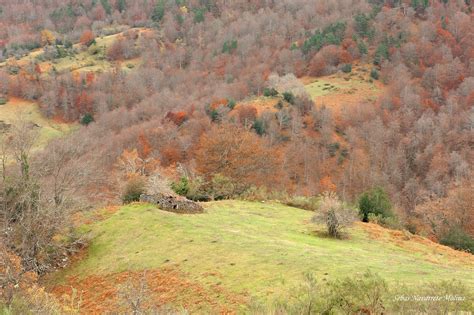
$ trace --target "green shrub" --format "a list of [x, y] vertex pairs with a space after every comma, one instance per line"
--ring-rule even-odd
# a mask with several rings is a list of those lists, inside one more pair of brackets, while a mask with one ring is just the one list
[[474, 254], [474, 238], [465, 232], [462, 228], [458, 226], [454, 226], [441, 238], [440, 243], [458, 250], [463, 250]]
[[264, 88], [263, 93], [264, 96], [267, 97], [273, 97], [278, 95], [279, 94], [277, 90], [273, 88]]
[[329, 284], [328, 308], [333, 312], [339, 314], [385, 314], [385, 306], [388, 300], [387, 294], [388, 288], [386, 281], [376, 274], [367, 270], [362, 276], [348, 277], [342, 280], [336, 281]]
[[362, 55], [366, 55], [368, 52], [368, 50], [367, 46], [364, 41], [360, 40], [359, 42], [358, 40], [357, 46], [360, 54]]
[[8, 101], [7, 97], [3, 96], [0, 96], [0, 105], [5, 105]]
[[381, 188], [378, 187], [363, 193], [359, 198], [358, 207], [359, 205], [359, 211], [362, 218], [363, 222], [369, 222], [369, 214], [381, 215], [383, 217], [393, 217], [393, 214], [391, 210], [392, 206], [389, 197], [385, 191]]
[[145, 187], [146, 185], [145, 181], [140, 177], [135, 177], [131, 179], [127, 182], [127, 183], [122, 196], [122, 200], [124, 204], [126, 204], [140, 200], [140, 195], [144, 194], [146, 191]]
[[152, 21], [156, 23], [160, 22], [163, 18], [165, 13], [165, 1], [163, 0], [161, 0], [157, 2], [153, 10], [151, 17]]
[[174, 192], [191, 200], [198, 201], [208, 201], [212, 199], [209, 192], [209, 185], [201, 177], [197, 177], [189, 178], [184, 176], [177, 182], [171, 183], [171, 187]]
[[179, 195], [183, 196], [187, 196], [190, 190], [189, 183], [188, 179], [187, 178], [183, 176], [184, 177], [181, 177], [179, 181], [171, 183], [171, 187], [173, 191]]
[[18, 66], [14, 65], [8, 65], [7, 68], [7, 72], [11, 75], [17, 75], [19, 72], [20, 68]]
[[266, 130], [264, 121], [260, 119], [256, 119], [253, 123], [252, 128], [254, 129], [257, 134], [261, 136], [264, 135]]
[[235, 108], [236, 104], [236, 101], [232, 99], [229, 99], [227, 105], [227, 107], [231, 109], [231, 110]]
[[342, 67], [342, 71], [345, 73], [349, 73], [352, 72], [352, 65], [350, 64], [346, 64]]
[[205, 19], [205, 12], [206, 12], [205, 8], [196, 8], [194, 11], [194, 23], [200, 23], [204, 21]]
[[81, 124], [86, 126], [93, 122], [94, 120], [93, 115], [89, 113], [87, 113], [81, 118], [80, 122]]
[[235, 40], [227, 40], [229, 41], [225, 41], [222, 48], [222, 53], [226, 53], [230, 54], [236, 50], [238, 45], [237, 41]]
[[372, 69], [370, 73], [371, 78], [375, 80], [378, 80], [379, 78], [379, 74], [377, 70], [376, 69]]
[[283, 97], [285, 101], [293, 105], [295, 102], [295, 97], [293, 93], [287, 91], [283, 93]]

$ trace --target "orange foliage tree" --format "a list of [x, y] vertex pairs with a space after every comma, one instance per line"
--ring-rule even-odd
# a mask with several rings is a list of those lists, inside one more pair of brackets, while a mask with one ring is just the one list
[[261, 186], [267, 186], [274, 185], [279, 177], [280, 169], [280, 160], [278, 155], [268, 147], [266, 141], [252, 132], [237, 126], [228, 124], [224, 125], [215, 126], [201, 137], [195, 156], [198, 172], [208, 178], [218, 174], [225, 176], [244, 189], [252, 185]]
[[95, 37], [92, 31], [91, 30], [87, 30], [83, 32], [80, 38], [80, 43], [85, 46], [89, 46], [93, 44], [95, 40]]
[[165, 118], [171, 121], [178, 126], [182, 125], [188, 118], [188, 115], [183, 111], [182, 111], [174, 113], [175, 112], [168, 112]]

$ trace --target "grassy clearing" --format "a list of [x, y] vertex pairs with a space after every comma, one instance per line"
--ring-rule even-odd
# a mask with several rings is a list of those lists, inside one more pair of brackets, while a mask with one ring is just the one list
[[[57, 72], [62, 73], [71, 71], [86, 72], [103, 72], [108, 71], [114, 68], [114, 64], [112, 62], [108, 61], [105, 55], [106, 50], [123, 34], [121, 33], [111, 35], [96, 37], [96, 43], [87, 49], [82, 49], [84, 48], [79, 44], [72, 45], [78, 53], [72, 56], [68, 56], [63, 58], [59, 58], [52, 61], [43, 61], [38, 63], [42, 71], [45, 75], [54, 68]], [[31, 62], [35, 63], [38, 62], [38, 58], [44, 53], [42, 48], [31, 52], [26, 56], [16, 61], [10, 60], [10, 62], [15, 62], [18, 66], [23, 67], [27, 65]], [[139, 58], [134, 58], [136, 59], [119, 63], [122, 70], [126, 71], [130, 71], [130, 65], [137, 66], [142, 62]], [[136, 28], [141, 36], [150, 30], [143, 28]], [[0, 63], [0, 67], [6, 66], [8, 62]]]
[[138, 204], [122, 207], [107, 219], [81, 227], [94, 237], [87, 256], [73, 267], [56, 274], [51, 283], [66, 284], [71, 277], [86, 279], [91, 276], [103, 276], [127, 271], [150, 270], [173, 268], [182, 271], [189, 280], [207, 287], [218, 285], [232, 292], [266, 300], [282, 294], [302, 280], [304, 272], [311, 272], [324, 281], [345, 276], [364, 273], [368, 268], [392, 282], [400, 281], [407, 284], [416, 285], [422, 282], [454, 278], [466, 281], [469, 286], [474, 286], [472, 275], [474, 268], [473, 256], [454, 251], [421, 238], [406, 240], [383, 228], [358, 223], [350, 232], [350, 240], [336, 240], [318, 236], [313, 225], [309, 221], [313, 213], [275, 203], [264, 203], [237, 201], [223, 201], [206, 204], [206, 213], [201, 215], [179, 215], [159, 210], [150, 205]]
[[315, 102], [317, 106], [326, 105], [338, 112], [345, 106], [351, 106], [366, 102], [374, 102], [383, 90], [383, 86], [380, 82], [371, 80], [370, 75], [370, 66], [366, 65], [355, 65], [351, 73], [338, 73], [328, 76], [315, 78], [311, 77], [305, 77], [301, 79], [305, 86], [307, 92]]
[[20, 119], [25, 120], [34, 124], [31, 128], [39, 128], [39, 138], [34, 148], [41, 148], [49, 141], [54, 138], [60, 137], [77, 127], [73, 124], [59, 123], [44, 117], [41, 113], [36, 103], [16, 98], [12, 98], [5, 104], [0, 106], [0, 120], [7, 124], [13, 124]]

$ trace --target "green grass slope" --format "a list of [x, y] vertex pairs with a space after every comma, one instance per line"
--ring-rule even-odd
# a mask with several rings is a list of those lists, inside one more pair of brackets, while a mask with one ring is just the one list
[[22, 120], [35, 124], [34, 128], [38, 128], [39, 134], [37, 141], [34, 146], [34, 149], [41, 149], [52, 139], [60, 137], [74, 130], [77, 126], [73, 124], [68, 124], [54, 121], [43, 116], [39, 108], [37, 103], [22, 99], [16, 98], [12, 98], [5, 104], [0, 106], [0, 122], [7, 124], [13, 125], [19, 121]]
[[313, 213], [275, 203], [264, 203], [237, 201], [223, 201], [206, 204], [206, 213], [198, 215], [179, 215], [162, 211], [150, 205], [138, 204], [122, 207], [108, 219], [82, 227], [94, 235], [87, 257], [56, 277], [57, 284], [72, 276], [82, 278], [94, 275], [105, 275], [130, 270], [151, 270], [172, 267], [184, 272], [188, 278], [205, 286], [221, 285], [232, 292], [241, 293], [261, 299], [267, 299], [283, 293], [302, 280], [304, 272], [312, 272], [320, 279], [328, 280], [363, 272], [369, 269], [380, 274], [390, 282], [397, 281], [415, 285], [421, 282], [446, 279], [461, 279], [473, 286], [474, 259], [468, 254], [457, 257], [455, 252], [438, 245], [432, 245], [426, 240], [411, 246], [401, 246], [399, 242], [388, 241], [389, 231], [379, 228], [376, 239], [363, 224], [358, 224], [350, 230], [350, 239], [336, 240], [323, 237], [315, 231], [315, 226], [309, 222]]

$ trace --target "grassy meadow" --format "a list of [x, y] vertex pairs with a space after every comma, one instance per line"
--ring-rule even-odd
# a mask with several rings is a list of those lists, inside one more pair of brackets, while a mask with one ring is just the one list
[[375, 225], [358, 223], [349, 232], [349, 238], [344, 240], [329, 239], [320, 233], [321, 227], [316, 227], [310, 222], [311, 212], [275, 203], [236, 201], [223, 201], [205, 204], [206, 213], [198, 215], [179, 215], [163, 211], [149, 204], [134, 204], [122, 207], [106, 219], [80, 227], [82, 231], [94, 237], [85, 257], [68, 269], [55, 275], [52, 284], [68, 285], [68, 279], [86, 279], [90, 277], [111, 275], [129, 271], [178, 269], [189, 280], [206, 288], [219, 286], [237, 295], [266, 301], [282, 295], [302, 281], [304, 273], [310, 272], [323, 282], [351, 275], [362, 274], [369, 269], [379, 274], [390, 283], [402, 282], [409, 285], [418, 285], [422, 282], [453, 279], [461, 279], [473, 286], [474, 259], [472, 255], [460, 253], [417, 236], [407, 236], [399, 231], [390, 231]]

